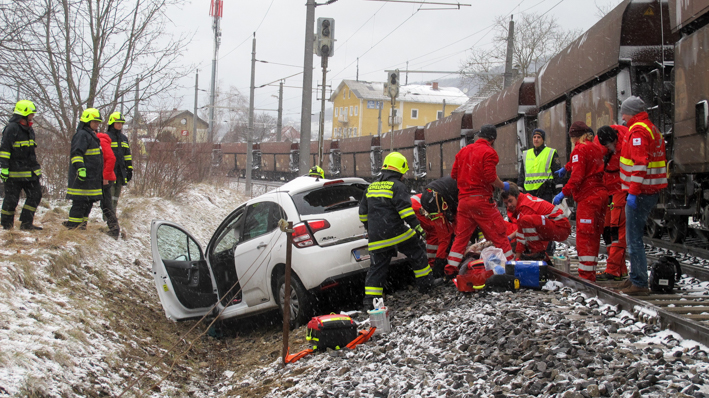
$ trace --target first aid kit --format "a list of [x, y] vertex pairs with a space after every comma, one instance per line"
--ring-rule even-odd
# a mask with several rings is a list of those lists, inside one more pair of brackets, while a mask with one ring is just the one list
[[545, 261], [508, 261], [506, 264], [506, 274], [515, 276], [519, 281], [520, 286], [523, 287], [535, 289], [540, 289], [547, 282], [549, 273], [547, 265]]
[[350, 316], [342, 314], [331, 314], [327, 315], [314, 317], [308, 322], [306, 338], [312, 345], [312, 349], [318, 351], [323, 351], [328, 348], [337, 349], [343, 348], [357, 337], [357, 326]]

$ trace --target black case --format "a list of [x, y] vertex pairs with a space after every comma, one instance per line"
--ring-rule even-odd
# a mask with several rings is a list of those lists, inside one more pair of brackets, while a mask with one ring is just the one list
[[313, 350], [322, 351], [328, 348], [335, 349], [340, 349], [344, 347], [356, 338], [358, 334], [356, 325], [352, 319], [348, 315], [334, 314], [314, 317], [308, 322], [306, 339], [311, 342]]

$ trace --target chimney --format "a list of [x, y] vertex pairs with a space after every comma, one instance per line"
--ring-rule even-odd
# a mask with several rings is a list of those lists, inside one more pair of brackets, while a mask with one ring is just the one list
[[433, 82], [432, 85], [432, 89], [435, 90], [439, 90], [439, 87], [438, 82]]

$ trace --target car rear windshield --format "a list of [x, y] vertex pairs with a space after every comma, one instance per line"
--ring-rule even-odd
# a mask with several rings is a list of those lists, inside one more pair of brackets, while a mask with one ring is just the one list
[[326, 186], [314, 190], [300, 193], [293, 195], [294, 202], [300, 214], [305, 215], [319, 214], [342, 210], [358, 206], [361, 199], [366, 189], [366, 184], [340, 184], [336, 185]]

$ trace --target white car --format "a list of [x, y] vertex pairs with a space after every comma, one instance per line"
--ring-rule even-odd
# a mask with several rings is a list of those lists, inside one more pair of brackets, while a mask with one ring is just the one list
[[219, 226], [204, 250], [194, 237], [181, 226], [167, 221], [153, 220], [151, 227], [151, 239], [154, 279], [159, 297], [168, 318], [176, 321], [202, 317], [219, 301], [215, 311], [221, 312], [221, 318], [240, 317], [283, 307], [285, 288], [286, 234], [278, 228], [280, 218], [294, 223], [291, 289], [291, 321], [303, 324], [309, 319], [314, 296], [321, 291], [335, 286], [346, 278], [367, 272], [369, 266], [366, 233], [358, 215], [358, 204], [368, 185], [365, 180], [358, 178], [347, 178], [332, 180], [299, 177], [275, 190], [248, 201], [237, 208]]

